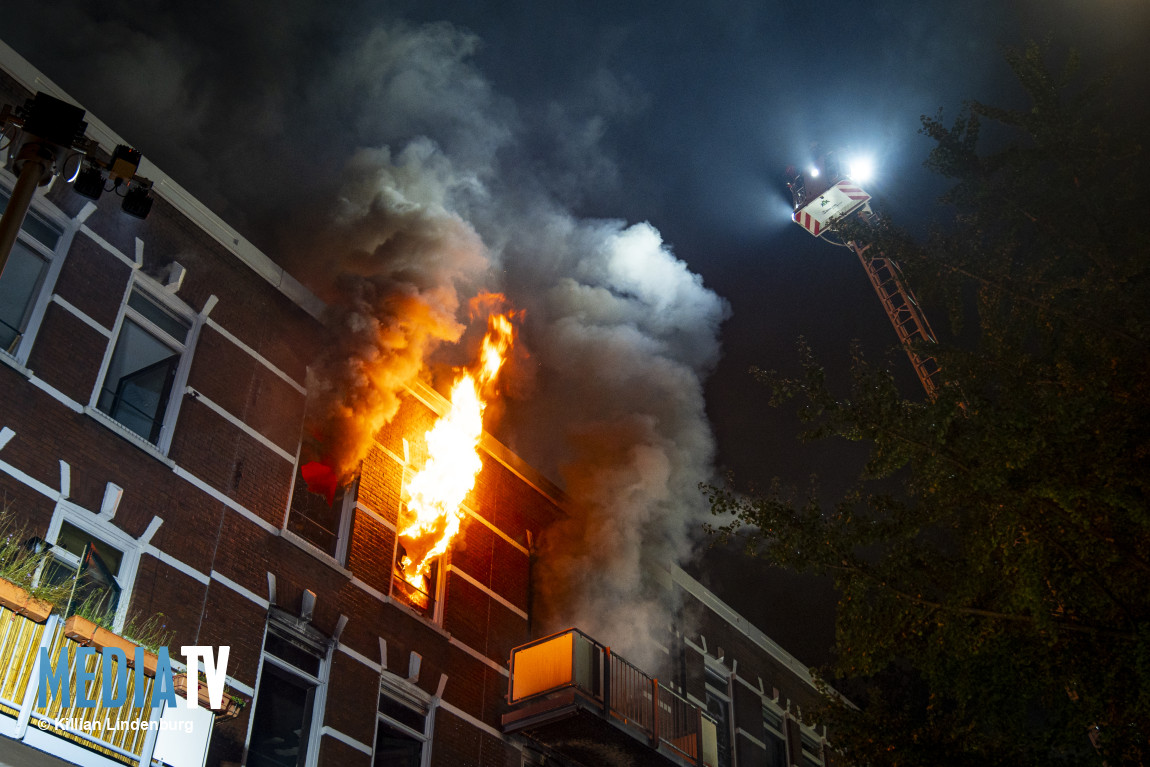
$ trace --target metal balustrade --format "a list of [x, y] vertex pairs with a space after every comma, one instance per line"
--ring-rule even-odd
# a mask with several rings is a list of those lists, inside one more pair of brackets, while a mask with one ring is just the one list
[[512, 649], [509, 701], [513, 706], [543, 699], [560, 691], [573, 689], [598, 704], [603, 715], [617, 722], [656, 749], [663, 749], [692, 764], [713, 765], [715, 730], [713, 721], [696, 706], [610, 649], [575, 628]]

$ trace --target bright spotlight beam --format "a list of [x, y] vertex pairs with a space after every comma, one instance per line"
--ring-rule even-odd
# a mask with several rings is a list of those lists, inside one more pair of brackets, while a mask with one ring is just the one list
[[851, 161], [849, 168], [849, 175], [851, 179], [857, 183], [863, 183], [871, 179], [874, 171], [873, 162], [870, 158], [857, 158]]

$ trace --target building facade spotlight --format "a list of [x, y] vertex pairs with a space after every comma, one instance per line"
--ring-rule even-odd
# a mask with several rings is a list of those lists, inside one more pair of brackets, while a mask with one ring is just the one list
[[147, 217], [153, 204], [153, 198], [150, 192], [150, 186], [132, 185], [124, 195], [122, 205], [123, 212], [136, 218], [143, 219]]
[[89, 165], [80, 171], [73, 182], [73, 188], [76, 193], [94, 201], [99, 199], [105, 187], [105, 180], [101, 170], [97, 167]]

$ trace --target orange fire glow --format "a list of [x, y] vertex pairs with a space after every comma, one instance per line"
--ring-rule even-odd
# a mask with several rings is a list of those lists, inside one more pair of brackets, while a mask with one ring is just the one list
[[406, 553], [399, 562], [406, 581], [424, 594], [428, 588], [427, 578], [436, 559], [444, 553], [459, 530], [463, 517], [462, 504], [474, 485], [481, 463], [478, 450], [483, 428], [483, 415], [489, 394], [513, 342], [515, 330], [510, 314], [489, 315], [487, 330], [475, 371], [464, 372], [456, 380], [451, 391], [449, 409], [425, 435], [429, 457], [424, 467], [410, 479], [406, 488], [407, 502], [406, 513], [401, 519], [400, 541]]

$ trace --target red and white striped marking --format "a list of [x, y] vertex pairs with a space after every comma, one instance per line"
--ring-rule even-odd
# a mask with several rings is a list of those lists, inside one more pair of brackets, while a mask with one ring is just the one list
[[816, 237], [825, 232], [834, 221], [857, 210], [868, 202], [872, 198], [862, 188], [849, 181], [840, 181], [802, 209], [793, 214], [793, 220]]

